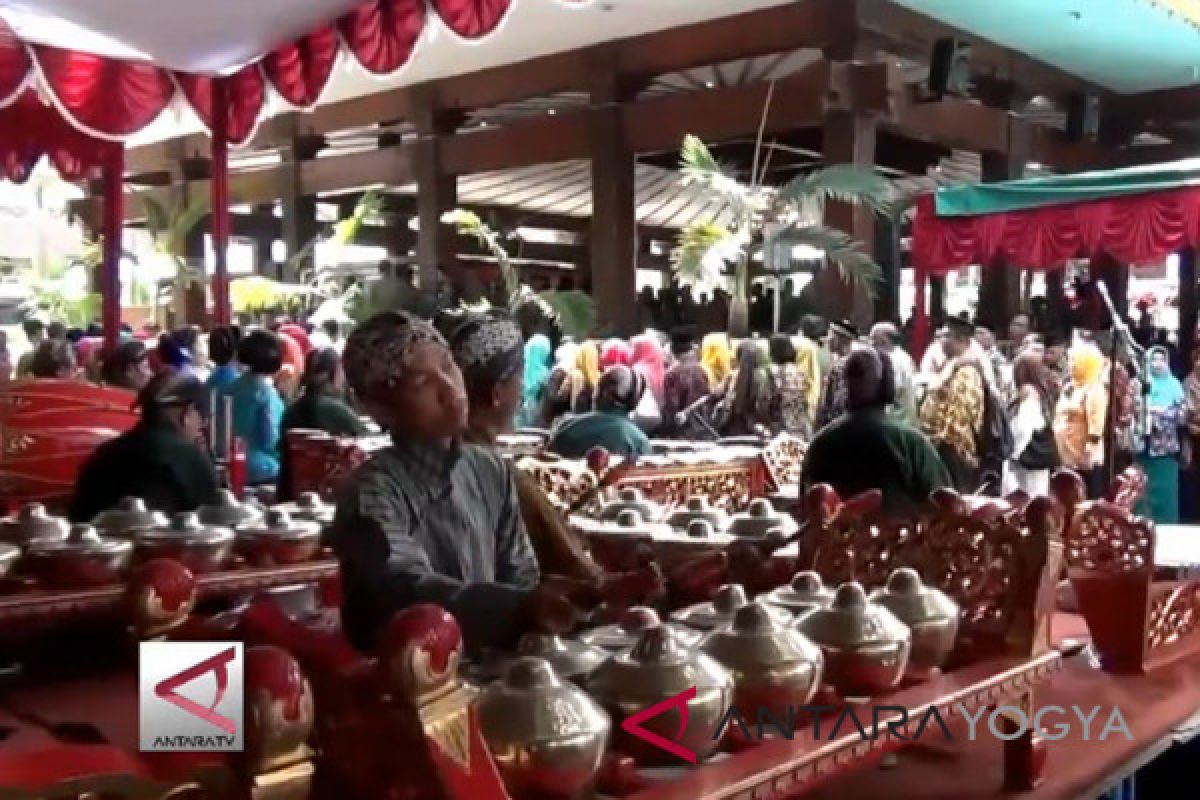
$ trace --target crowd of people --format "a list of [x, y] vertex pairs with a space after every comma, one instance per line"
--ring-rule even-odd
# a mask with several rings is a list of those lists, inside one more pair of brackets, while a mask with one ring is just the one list
[[[1148, 345], [1143, 358], [1108, 359], [1111, 344], [1103, 335], [1078, 332], [1073, 340], [1048, 342], [1019, 314], [1002, 337], [961, 317], [950, 317], [917, 362], [908, 352], [906, 331], [891, 323], [879, 323], [864, 335], [849, 323], [804, 315], [793, 333], [734, 340], [721, 331], [703, 334], [693, 325], [679, 325], [666, 334], [652, 329], [632, 338], [576, 341], [552, 337], [550, 332], [519, 333], [519, 363], [491, 402], [512, 410], [508, 427], [546, 430], [549, 450], [576, 459], [595, 446], [623, 456], [649, 453], [651, 438], [721, 439], [791, 434], [813, 444], [804, 475], [846, 491], [882, 487], [891, 507], [904, 508], [922, 502], [932, 488], [950, 485], [962, 491], [1046, 493], [1051, 472], [1062, 465], [1079, 471], [1095, 496], [1104, 490], [1106, 432], [1118, 469], [1136, 461], [1148, 475], [1150, 490], [1144, 511], [1162, 523], [1199, 517], [1192, 443], [1200, 436], [1200, 371], [1193, 370], [1185, 385], [1173, 372], [1175, 357], [1158, 331], [1136, 326]], [[141, 393], [164, 389], [154, 378], [163, 368], [203, 386], [196, 405], [212, 426], [210, 452], [227, 439], [225, 425], [244, 443], [250, 484], [279, 486], [281, 497], [289, 494], [289, 471], [281, 443], [288, 429], [320, 429], [339, 436], [361, 436], [369, 430], [365, 401], [348, 390], [343, 367], [343, 330], [332, 322], [316, 328], [288, 321], [243, 332], [236, 328], [125, 331], [115, 352], [101, 358], [99, 330], [81, 331], [31, 320], [24, 325], [31, 348], [12, 366], [4, 346], [0, 379], [79, 377]], [[449, 342], [464, 323], [461, 314], [443, 314], [436, 324]], [[861, 463], [840, 453], [872, 453]], [[143, 411], [156, 408], [153, 397], [141, 398]], [[225, 397], [233, 413], [219, 414]], [[1110, 420], [1109, 397], [1117, 397]]]
[[67, 331], [60, 325], [26, 324], [32, 348], [3, 379], [89, 380], [135, 391], [141, 420], [132, 430], [99, 448], [81, 470], [70, 518], [84, 521], [131, 494], [166, 512], [192, 509], [215, 498], [219, 444], [234, 436], [245, 446], [247, 483], [290, 498], [286, 432], [314, 428], [344, 437], [385, 430], [393, 441], [354, 476], [340, 501], [331, 539], [342, 564], [347, 634], [368, 649], [392, 610], [416, 602], [437, 602], [457, 614], [472, 648], [508, 640], [518, 628], [554, 629], [570, 624], [574, 605], [592, 596], [601, 573], [535, 482], [513, 472], [496, 450], [500, 436], [520, 429], [539, 429], [550, 452], [579, 459], [595, 447], [632, 458], [650, 452], [652, 438], [763, 441], [783, 432], [807, 441], [802, 483], [829, 483], [844, 496], [879, 488], [889, 513], [911, 512], [941, 486], [968, 492], [1045, 494], [1051, 473], [1061, 465], [1079, 471], [1094, 496], [1105, 490], [1106, 443], [1118, 468], [1137, 461], [1150, 479], [1144, 512], [1163, 523], [1196, 514], [1191, 443], [1200, 437], [1200, 359], [1185, 385], [1172, 373], [1171, 352], [1155, 345], [1137, 357], [1098, 334], [1078, 332], [1069, 343], [1047, 343], [1020, 314], [1002, 339], [962, 317], [950, 318], [918, 360], [909, 354], [903, 329], [885, 321], [864, 332], [847, 322], [803, 316], [792, 333], [742, 339], [681, 324], [667, 334], [649, 329], [634, 338], [574, 341], [545, 330], [527, 331], [505, 313], [446, 313], [431, 323], [406, 312], [386, 312], [351, 331], [290, 321], [248, 328], [125, 331], [116, 350], [102, 355], [95, 331]]

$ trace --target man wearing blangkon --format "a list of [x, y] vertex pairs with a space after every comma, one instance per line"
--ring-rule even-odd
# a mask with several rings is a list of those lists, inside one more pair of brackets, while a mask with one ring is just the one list
[[513, 481], [505, 462], [489, 450], [461, 442], [467, 426], [468, 400], [461, 374], [442, 336], [428, 323], [405, 312], [385, 312], [370, 319], [348, 338], [343, 358], [347, 379], [365, 409], [392, 436], [392, 446], [379, 453], [356, 473], [340, 496], [332, 536], [344, 586], [343, 625], [353, 645], [364, 650], [372, 649], [380, 632], [396, 611], [419, 602], [438, 603], [457, 617], [469, 653], [493, 646], [510, 646], [524, 629], [563, 630], [572, 625], [574, 610], [561, 592], [540, 582], [539, 568], [519, 513]]

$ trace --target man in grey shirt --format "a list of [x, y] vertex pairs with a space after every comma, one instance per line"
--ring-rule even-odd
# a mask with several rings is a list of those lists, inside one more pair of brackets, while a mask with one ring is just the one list
[[513, 480], [506, 463], [491, 451], [460, 442], [467, 425], [468, 404], [462, 377], [444, 340], [430, 324], [404, 312], [387, 312], [375, 316], [349, 336], [343, 358], [347, 380], [365, 409], [392, 437], [394, 445], [376, 455], [354, 475], [340, 496], [331, 539], [340, 563], [343, 589], [343, 625], [352, 644], [369, 651], [394, 612], [417, 603], [437, 603], [457, 617], [469, 653], [491, 646], [510, 646], [524, 629], [564, 630], [573, 622], [574, 609], [560, 589], [540, 582], [539, 567], [519, 513]]

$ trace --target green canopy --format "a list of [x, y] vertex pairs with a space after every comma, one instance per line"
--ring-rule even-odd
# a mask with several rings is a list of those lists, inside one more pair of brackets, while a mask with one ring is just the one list
[[1043, 177], [938, 189], [935, 194], [935, 210], [938, 217], [971, 216], [1010, 212], [1055, 205], [1101, 200], [1114, 197], [1161, 191], [1200, 185], [1200, 157], [1167, 163], [1059, 176]]

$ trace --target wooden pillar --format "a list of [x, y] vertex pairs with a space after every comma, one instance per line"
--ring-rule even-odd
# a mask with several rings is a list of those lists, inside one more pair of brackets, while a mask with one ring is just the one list
[[211, 231], [214, 254], [214, 271], [211, 283], [213, 304], [212, 325], [227, 325], [231, 322], [230, 285], [228, 267], [228, 250], [230, 234], [228, 183], [228, 142], [229, 98], [227, 78], [219, 77], [213, 81], [212, 90], [213, 113], [211, 147], [212, 158], [211, 197]]
[[1195, 248], [1189, 247], [1179, 252], [1179, 272], [1178, 276], [1179, 294], [1179, 341], [1185, 369], [1190, 371], [1196, 344], [1197, 308], [1198, 294], [1197, 290], [1196, 253]]
[[[875, 162], [877, 123], [874, 115], [852, 111], [834, 110], [826, 114], [823, 129], [823, 154], [826, 165], [851, 164], [870, 168]], [[842, 278], [839, 270], [830, 263], [816, 277], [816, 296], [821, 304], [821, 312], [829, 318], [851, 318], [861, 327], [866, 327], [874, 311], [864, 290], [858, 289]], [[826, 223], [850, 234], [870, 251], [875, 245], [875, 222], [871, 209], [834, 202], [826, 206]], [[887, 291], [887, 281], [898, 282], [898, 275], [885, 276], [885, 286], [876, 289]], [[898, 262], [893, 262], [893, 272], [898, 266]]]
[[116, 349], [120, 332], [121, 312], [121, 285], [119, 273], [121, 256], [124, 212], [123, 204], [124, 146], [118, 143], [109, 144], [103, 168], [104, 192], [103, 223], [103, 256], [100, 288], [102, 297], [103, 352], [110, 354]]
[[316, 197], [304, 194], [301, 178], [301, 163], [314, 158], [326, 144], [323, 137], [304, 133], [300, 130], [299, 116], [292, 114], [283, 124], [291, 125], [291, 135], [282, 150], [283, 166], [280, 172], [282, 184], [279, 188], [282, 218], [282, 239], [286, 246], [286, 259], [279, 266], [278, 279], [290, 282], [296, 281], [301, 270], [310, 267], [313, 263], [311, 253], [306, 258], [297, 260], [293, 258], [318, 236], [319, 230], [316, 212]]
[[900, 245], [900, 230], [904, 224], [902, 220], [881, 217], [875, 220], [875, 244], [874, 251], [882, 272], [882, 282], [876, 289], [874, 312], [876, 320], [900, 320], [899, 295], [903, 265], [903, 256]]
[[628, 336], [637, 332], [636, 271], [638, 252], [635, 188], [635, 154], [627, 140], [620, 111], [620, 104], [627, 94], [618, 77], [611, 51], [601, 50], [593, 54], [589, 138], [591, 150], [593, 212], [590, 238], [590, 264], [580, 266], [581, 288], [591, 289], [601, 324], [613, 335]]
[[929, 277], [930, 310], [929, 314], [932, 325], [939, 327], [945, 323], [946, 315], [946, 275], [937, 275]]
[[457, 206], [457, 176], [444, 174], [440, 136], [454, 134], [461, 120], [461, 115], [442, 112], [437, 106], [435, 88], [427, 85], [414, 89], [414, 121], [418, 135], [414, 155], [414, 169], [417, 185], [417, 208], [418, 230], [416, 252], [420, 288], [430, 290], [437, 286], [440, 271], [461, 291], [465, 290], [462, 271], [457, 256], [457, 236], [452, 227], [443, 225], [441, 219], [444, 214]]
[[1064, 269], [1056, 269], [1046, 273], [1045, 277], [1046, 287], [1046, 297], [1048, 308], [1048, 330], [1043, 333], [1060, 335], [1065, 333], [1069, 327], [1068, 316], [1068, 308], [1064, 288]]
[[[1021, 267], [998, 257], [993, 263], [982, 265], [977, 314], [979, 323], [995, 332], [998, 338], [1006, 338], [1009, 322], [1021, 309]], [[1013, 126], [1010, 121], [1009, 153], [986, 152], [982, 154], [982, 182], [1000, 182], [1022, 177], [1028, 156], [1028, 136], [1018, 135], [1018, 130], [1027, 131], [1029, 126]]]
[[[278, 274], [274, 264], [274, 258], [273, 247], [275, 239], [271, 225], [258, 225], [255, 229], [253, 240], [255, 249], [255, 270], [257, 274], [265, 276], [274, 276]], [[253, 207], [252, 219], [262, 219], [269, 223], [274, 221], [274, 204], [261, 204]]]

